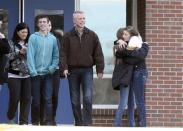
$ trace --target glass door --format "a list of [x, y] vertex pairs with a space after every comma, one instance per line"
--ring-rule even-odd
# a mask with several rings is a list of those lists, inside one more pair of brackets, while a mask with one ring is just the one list
[[[64, 0], [23, 0], [23, 15], [22, 19], [29, 25], [31, 33], [33, 33], [35, 30], [35, 22], [38, 15], [43, 14], [48, 15], [52, 22], [53, 31], [55, 29], [63, 30], [63, 32], [70, 30], [73, 24], [72, 19], [72, 15], [74, 11], [74, 4], [75, 4], [73, 0], [72, 1]], [[61, 79], [60, 81], [60, 85], [59, 96], [57, 112], [56, 119], [57, 124], [73, 124], [73, 117], [71, 105], [70, 100], [69, 90], [68, 83], [67, 79]]]

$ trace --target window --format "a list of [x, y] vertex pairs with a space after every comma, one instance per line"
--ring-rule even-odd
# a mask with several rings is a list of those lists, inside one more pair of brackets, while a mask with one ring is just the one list
[[119, 28], [127, 26], [126, 25], [126, 0], [77, 0], [75, 1], [76, 5], [76, 10], [80, 10], [85, 12], [86, 18], [86, 26], [94, 31], [98, 34], [102, 47], [104, 53], [105, 61], [104, 79], [101, 80], [95, 79], [94, 80], [93, 98], [94, 108], [115, 108], [118, 103], [119, 97], [117, 94], [119, 92], [113, 91], [113, 90], [111, 86], [111, 79], [114, 66], [113, 47], [114, 40], [116, 40], [116, 33]]
[[47, 15], [49, 18], [52, 24], [52, 31], [57, 30], [61, 30], [59, 31], [63, 32], [64, 26], [64, 11], [62, 10], [50, 10], [36, 9], [35, 12], [35, 30], [37, 31], [38, 29], [37, 24], [36, 26], [38, 16], [41, 15]]
[[86, 16], [86, 26], [94, 31], [98, 34], [102, 47], [104, 53], [105, 61], [105, 65], [104, 76], [109, 76], [110, 78], [113, 70], [114, 64], [112, 49], [113, 45], [113, 41], [116, 40], [116, 31], [121, 27], [127, 26], [126, 25], [126, 0], [80, 0], [79, 5], [80, 10], [84, 11]]

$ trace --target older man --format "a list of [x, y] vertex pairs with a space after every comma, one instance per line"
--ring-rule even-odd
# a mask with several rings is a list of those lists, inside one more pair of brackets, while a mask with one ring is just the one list
[[[71, 102], [76, 126], [87, 126], [92, 124], [92, 98], [93, 78], [93, 65], [96, 65], [96, 70], [98, 78], [102, 78], [103, 76], [104, 64], [104, 58], [100, 42], [98, 37], [96, 33], [86, 27], [85, 26], [85, 16], [84, 12], [80, 11], [75, 11], [73, 14], [73, 18], [74, 26], [72, 30], [64, 35], [63, 41], [61, 45], [61, 67], [64, 72], [65, 77], [68, 77], [69, 83]], [[81, 113], [80, 92], [80, 85], [82, 86], [83, 100], [83, 113]]]

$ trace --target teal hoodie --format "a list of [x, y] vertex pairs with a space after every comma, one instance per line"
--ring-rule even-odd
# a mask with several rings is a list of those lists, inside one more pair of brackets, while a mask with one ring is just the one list
[[31, 76], [44, 75], [49, 74], [53, 74], [57, 67], [58, 67], [59, 59], [59, 54], [56, 37], [49, 33], [48, 34], [44, 36], [38, 32], [35, 32], [35, 33], [31, 35], [28, 42], [27, 59], [28, 66], [30, 73]]

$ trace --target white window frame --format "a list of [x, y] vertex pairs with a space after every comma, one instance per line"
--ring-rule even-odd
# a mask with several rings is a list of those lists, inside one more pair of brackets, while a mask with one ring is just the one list
[[[137, 27], [137, 0], [133, 0], [132, 9], [132, 25], [135, 27]], [[93, 109], [117, 109], [118, 105], [119, 104], [94, 104], [93, 107]], [[75, 0], [75, 10], [80, 10], [80, 0]], [[108, 78], [106, 79], [112, 78], [112, 75], [110, 74], [105, 74], [104, 78]], [[98, 75], [94, 74], [94, 78], [97, 78], [97, 76]]]

